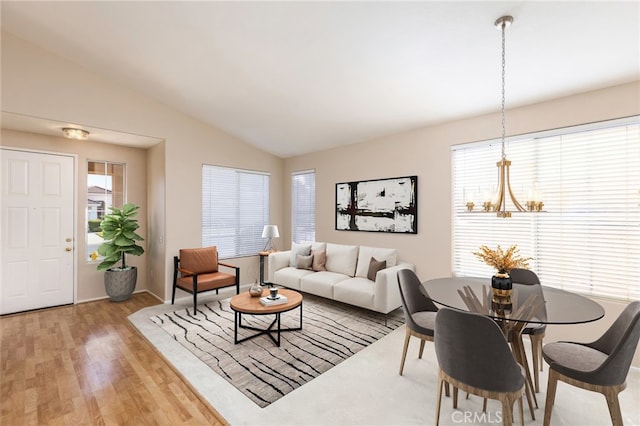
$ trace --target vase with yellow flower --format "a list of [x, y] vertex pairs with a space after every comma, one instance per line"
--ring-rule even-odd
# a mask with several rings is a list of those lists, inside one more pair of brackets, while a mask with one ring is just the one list
[[511, 302], [512, 282], [509, 273], [512, 269], [519, 268], [528, 269], [529, 265], [528, 263], [531, 257], [520, 257], [517, 245], [513, 245], [504, 251], [499, 244], [496, 250], [491, 249], [485, 245], [482, 245], [479, 252], [472, 253], [477, 257], [496, 270], [496, 272], [492, 277], [491, 281], [492, 287], [492, 304], [496, 307], [507, 310], [511, 310]]

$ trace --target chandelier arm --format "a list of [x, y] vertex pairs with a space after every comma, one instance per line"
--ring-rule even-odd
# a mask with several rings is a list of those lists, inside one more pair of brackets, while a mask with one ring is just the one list
[[510, 168], [509, 170], [510, 160], [506, 166], [506, 179], [508, 191], [512, 202], [516, 208], [517, 210], [522, 212], [527, 210], [518, 202], [518, 201], [512, 191], [510, 183]]
[[504, 212], [506, 209], [505, 189], [505, 181], [506, 177], [505, 172], [505, 162], [509, 160], [502, 160], [496, 163], [498, 170], [498, 197], [494, 206], [494, 210], [498, 212]]

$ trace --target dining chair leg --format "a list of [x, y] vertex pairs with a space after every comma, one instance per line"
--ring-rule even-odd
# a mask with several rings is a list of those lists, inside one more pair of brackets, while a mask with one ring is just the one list
[[513, 423], [513, 401], [508, 398], [503, 398], [502, 401], [502, 418], [503, 426], [511, 426]]
[[607, 403], [611, 418], [612, 424], [614, 426], [623, 425], [623, 422], [619, 403], [618, 394], [618, 390], [612, 387], [609, 387], [603, 391]]
[[[532, 396], [532, 392], [531, 388], [529, 384], [525, 383], [525, 393], [531, 416], [532, 420], [535, 420], [534, 407], [533, 408]], [[536, 405], [537, 407], [537, 403], [536, 401]]]
[[453, 408], [456, 409], [457, 409], [458, 401], [458, 388], [456, 387], [454, 387], [453, 392]]
[[512, 339], [511, 343], [512, 351], [517, 362], [522, 366], [525, 371], [525, 391], [532, 419], [535, 420], [535, 417], [533, 404], [535, 403], [536, 409], [538, 406], [537, 400], [533, 391], [532, 383], [525, 352], [524, 353], [524, 348], [521, 335], [517, 334]]
[[421, 339], [420, 347], [419, 351], [419, 355], [418, 358], [421, 359], [422, 359], [424, 349], [426, 341], [423, 339]]
[[544, 360], [542, 355], [543, 339], [545, 337], [545, 333], [541, 333], [543, 334], [536, 335], [532, 335], [532, 336], [536, 341], [536, 345], [538, 349], [539, 369], [540, 372], [543, 372]]
[[518, 405], [520, 420], [520, 426], [524, 426], [524, 418], [523, 399], [521, 394], [520, 397], [518, 399]]
[[440, 376], [438, 382], [438, 388], [436, 406], [435, 421], [435, 425], [437, 426], [439, 425], [439, 421], [441, 404], [442, 392], [442, 388], [444, 384], [444, 382], [441, 376], [439, 375]]
[[406, 327], [406, 332], [403, 350], [400, 367], [399, 371], [399, 375], [403, 375], [403, 370], [406, 358], [409, 342], [411, 335], [411, 333], [408, 327]]
[[543, 426], [550, 426], [550, 419], [555, 399], [556, 390], [557, 386], [558, 374], [554, 369], [549, 368], [549, 375], [547, 389], [547, 394], [545, 404], [545, 411], [544, 415]]
[[542, 352], [542, 335], [530, 335], [531, 348], [532, 352], [532, 358], [534, 381], [535, 392], [539, 394], [539, 375], [538, 370], [542, 371], [543, 358], [541, 354]]

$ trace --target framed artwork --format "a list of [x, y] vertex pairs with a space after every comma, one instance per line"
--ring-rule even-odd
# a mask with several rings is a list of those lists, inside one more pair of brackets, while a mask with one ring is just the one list
[[417, 234], [417, 176], [409, 176], [394, 178], [338, 183], [336, 185], [336, 217], [335, 230], [384, 232]]

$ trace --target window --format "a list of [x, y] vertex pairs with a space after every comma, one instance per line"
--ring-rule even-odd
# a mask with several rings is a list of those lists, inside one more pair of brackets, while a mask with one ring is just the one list
[[492, 214], [467, 213], [465, 209], [466, 198], [484, 198], [480, 194], [492, 191], [497, 183], [497, 168], [495, 164], [500, 158], [500, 140], [452, 147], [453, 270], [455, 275], [490, 276], [493, 272], [472, 254], [481, 245], [508, 247], [517, 243], [521, 255], [535, 258], [530, 267], [538, 273], [543, 284], [585, 294], [625, 300], [640, 300], [640, 127], [638, 117], [572, 128], [514, 138], [508, 141], [508, 158], [511, 162], [511, 186], [521, 204], [527, 201], [527, 188], [536, 187], [542, 194], [545, 213], [514, 213], [510, 219], [499, 218]]
[[255, 255], [264, 248], [265, 242], [261, 237], [263, 226], [269, 223], [269, 174], [260, 172], [207, 165], [203, 165], [202, 174], [202, 247], [217, 245], [220, 258], [226, 258]]
[[295, 172], [292, 175], [292, 241], [298, 243], [302, 241], [315, 241], [315, 170]]
[[100, 231], [100, 224], [104, 215], [109, 213], [109, 207], [123, 207], [125, 198], [125, 165], [123, 164], [100, 161], [87, 161], [87, 206], [86, 210], [87, 224], [87, 258], [89, 261], [98, 259], [97, 254], [97, 248], [104, 241], [98, 234]]

